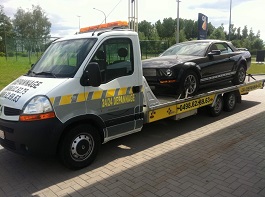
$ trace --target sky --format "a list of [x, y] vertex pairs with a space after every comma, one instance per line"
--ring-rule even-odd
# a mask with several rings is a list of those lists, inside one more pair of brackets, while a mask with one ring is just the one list
[[[120, 20], [124, 21], [128, 21], [128, 5], [131, 0], [44, 0], [1, 0], [0, 4], [4, 6], [4, 11], [6, 15], [12, 19], [18, 8], [21, 8], [25, 10], [33, 8], [32, 5], [39, 5], [45, 12], [50, 22], [52, 23], [51, 32], [51, 37], [62, 37], [73, 34], [79, 30], [79, 23], [81, 28], [99, 24], [105, 21], [104, 13], [107, 16], [106, 21], [111, 22]], [[257, 34], [259, 29], [261, 38], [265, 42], [265, 26], [264, 22], [265, 14], [265, 0], [181, 0], [179, 3], [179, 18], [197, 20], [198, 16], [198, 13], [202, 13], [208, 17], [208, 21], [212, 23], [215, 27], [219, 27], [222, 23], [228, 33], [228, 29], [230, 12], [230, 1], [232, 2], [231, 13], [231, 22], [236, 28], [241, 27], [241, 31], [247, 24], [248, 30], [253, 29], [254, 34]], [[166, 18], [172, 17], [173, 19], [177, 18], [177, 0], [138, 0], [138, 22], [145, 20], [154, 24], [159, 20]]]

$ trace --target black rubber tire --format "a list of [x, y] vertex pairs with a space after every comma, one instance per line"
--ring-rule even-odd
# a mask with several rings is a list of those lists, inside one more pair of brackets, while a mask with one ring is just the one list
[[95, 159], [96, 157], [101, 144], [100, 141], [100, 137], [97, 129], [93, 126], [89, 124], [80, 124], [68, 130], [68, 131], [63, 137], [60, 143], [59, 148], [59, 154], [61, 162], [68, 168], [73, 170], [77, 170], [85, 167], [92, 163]]
[[192, 96], [196, 94], [199, 88], [199, 80], [198, 76], [194, 71], [190, 70], [188, 70], [185, 74], [181, 81], [180, 85], [177, 89], [177, 94], [181, 94], [181, 98], [184, 98], [186, 94], [187, 89], [188, 91], [188, 96]]
[[230, 112], [234, 110], [236, 106], [237, 100], [237, 96], [235, 92], [228, 92], [230, 93], [225, 93], [223, 97], [224, 103], [224, 111]]
[[246, 75], [246, 71], [245, 67], [241, 64], [240, 64], [236, 73], [232, 81], [233, 84], [236, 85], [243, 84], [245, 81]]
[[208, 111], [210, 115], [210, 116], [215, 117], [219, 116], [221, 113], [223, 109], [223, 97], [220, 95], [218, 95], [215, 101], [215, 102], [214, 106], [208, 106]]

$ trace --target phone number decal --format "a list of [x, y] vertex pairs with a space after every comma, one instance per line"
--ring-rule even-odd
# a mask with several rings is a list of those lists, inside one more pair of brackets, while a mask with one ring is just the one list
[[197, 99], [185, 102], [177, 105], [178, 114], [179, 113], [181, 113], [186, 112], [191, 110], [196, 109], [200, 107], [208, 105], [213, 103], [213, 102], [215, 95], [211, 95], [207, 96]]

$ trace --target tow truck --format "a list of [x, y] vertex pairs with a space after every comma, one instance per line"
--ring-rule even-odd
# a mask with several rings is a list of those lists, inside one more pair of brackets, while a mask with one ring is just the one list
[[120, 137], [141, 131], [145, 124], [168, 118], [177, 120], [197, 114], [198, 108], [207, 107], [212, 116], [218, 116], [223, 110], [232, 111], [235, 107], [237, 102], [241, 102], [241, 96], [254, 90], [263, 88], [265, 79], [258, 80], [235, 86], [230, 85], [202, 92], [195, 96], [182, 98], [164, 95], [156, 96], [143, 76], [138, 34], [127, 28], [127, 22], [118, 21], [110, 23], [80, 29], [80, 34], [70, 36], [54, 41], [41, 57], [26, 74], [13, 81], [0, 92], [0, 144], [5, 148], [16, 153], [34, 155], [57, 155], [65, 166], [71, 169], [78, 169], [86, 167], [94, 161], [99, 151], [101, 144]]

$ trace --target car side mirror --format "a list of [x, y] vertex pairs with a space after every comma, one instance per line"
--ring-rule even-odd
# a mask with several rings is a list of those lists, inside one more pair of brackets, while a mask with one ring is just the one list
[[221, 53], [221, 51], [219, 50], [212, 50], [212, 51], [208, 53], [208, 56], [220, 55]]
[[101, 82], [101, 76], [99, 67], [98, 63], [94, 62], [92, 62], [88, 64], [83, 73], [80, 79], [80, 84], [83, 86], [91, 86], [96, 87], [100, 86]]

